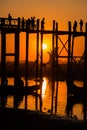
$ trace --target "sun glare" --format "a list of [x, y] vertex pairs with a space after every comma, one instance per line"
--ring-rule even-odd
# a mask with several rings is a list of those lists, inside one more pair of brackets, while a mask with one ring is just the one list
[[45, 43], [43, 43], [42, 47], [44, 51], [47, 47], [47, 44]]

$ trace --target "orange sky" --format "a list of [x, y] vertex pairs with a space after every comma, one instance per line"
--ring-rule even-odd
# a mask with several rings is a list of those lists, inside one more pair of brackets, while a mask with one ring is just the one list
[[[0, 0], [0, 17], [8, 17], [8, 13], [9, 13], [15, 18], [22, 17], [22, 16], [26, 18], [30, 18], [31, 16], [35, 16], [36, 18], [43, 19], [41, 18], [45, 17], [45, 25], [46, 29], [52, 29], [52, 22], [54, 18], [59, 24], [59, 29], [62, 30], [67, 30], [68, 26], [68, 21], [72, 21], [72, 26], [75, 20], [77, 20], [78, 24], [80, 19], [82, 19], [84, 21], [84, 25], [87, 20], [87, 0], [8, 0], [10, 1], [4, 0]], [[20, 59], [23, 60], [25, 59], [25, 40], [25, 34], [21, 34], [22, 36], [21, 40], [20, 38], [21, 50]], [[76, 44], [78, 41], [79, 46], [79, 50], [77, 45], [75, 48], [75, 53], [79, 52], [82, 53], [83, 51], [84, 45], [83, 41], [85, 41], [81, 38], [79, 39], [77, 38]], [[30, 51], [33, 53], [30, 56], [31, 59], [35, 60], [34, 52], [36, 43], [34, 39], [35, 39], [35, 35], [31, 40], [30, 44], [31, 48]], [[52, 48], [51, 47], [50, 45], [51, 43], [49, 39], [50, 36], [45, 36], [47, 37], [43, 40], [46, 42], [47, 42], [49, 48], [48, 49]], [[14, 38], [13, 37], [12, 35], [11, 38], [6, 41], [10, 44], [15, 40], [11, 40]], [[13, 51], [13, 47], [10, 48], [10, 46], [6, 48], [8, 48], [12, 51]], [[0, 41], [0, 45], [1, 47], [1, 43]], [[44, 55], [46, 51], [47, 50], [45, 50]], [[79, 31], [79, 26], [78, 29]], [[65, 38], [64, 40], [66, 41]], [[33, 46], [32, 44], [33, 41]]]

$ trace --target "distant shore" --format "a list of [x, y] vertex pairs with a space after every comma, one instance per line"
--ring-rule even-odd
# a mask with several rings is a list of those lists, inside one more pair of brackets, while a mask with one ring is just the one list
[[[55, 79], [58, 78], [58, 80], [66, 80], [67, 76], [67, 65], [66, 63], [62, 63], [58, 65], [58, 74], [56, 73], [55, 75], [56, 69], [55, 67], [54, 77]], [[73, 74], [75, 80], [83, 80], [84, 78], [84, 72], [83, 63], [81, 63], [78, 69], [76, 65], [75, 64], [73, 68], [73, 72], [74, 76]], [[35, 64], [34, 66], [35, 62], [31, 62], [31, 60], [28, 64], [28, 69], [27, 74], [28, 78], [32, 78], [34, 77], [35, 79], [36, 75], [36, 68]], [[14, 77], [14, 63], [9, 61], [9, 62], [6, 63], [6, 76], [9, 77]], [[45, 65], [47, 66], [43, 67], [43, 76], [51, 77], [51, 79], [53, 75], [52, 72], [52, 67], [51, 69], [50, 65]], [[21, 77], [25, 77], [26, 75], [26, 68], [24, 60], [23, 62], [20, 62], [19, 67], [19, 72]], [[38, 67], [38, 78], [40, 75], [40, 65], [38, 65], [39, 69]], [[1, 68], [0, 70], [0, 78], [1, 76]], [[1, 67], [1, 62], [0, 65]]]

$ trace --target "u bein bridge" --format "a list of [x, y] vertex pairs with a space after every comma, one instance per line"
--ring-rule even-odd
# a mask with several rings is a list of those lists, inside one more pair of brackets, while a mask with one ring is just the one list
[[[33, 18], [32, 17], [27, 19], [22, 18], [18, 17], [17, 19], [13, 18], [10, 15], [6, 18], [0, 18], [0, 26], [1, 44], [1, 84], [3, 83], [4, 79], [6, 76], [6, 56], [12, 57], [13, 55], [14, 59], [14, 85], [16, 88], [16, 82], [19, 76], [20, 76], [19, 69], [19, 59], [20, 47], [19, 49], [20, 43], [20, 36], [19, 36], [21, 32], [25, 32], [26, 34], [26, 50], [25, 69], [26, 73], [25, 78], [26, 79], [25, 86], [28, 87], [28, 72], [29, 68], [28, 67], [29, 63], [28, 59], [29, 59], [29, 35], [32, 34], [36, 34], [36, 77], [36, 82], [40, 77], [40, 85], [42, 85], [43, 79], [43, 50], [42, 46], [44, 38], [44, 34], [45, 35], [49, 34], [52, 35], [52, 60], [51, 69], [52, 75], [51, 75], [53, 83], [52, 86], [52, 106], [51, 110], [53, 113], [54, 97], [54, 88], [55, 74], [57, 77], [56, 91], [55, 100], [55, 112], [57, 111], [57, 107], [58, 87], [58, 75], [60, 75], [58, 70], [59, 58], [66, 58], [67, 60], [67, 82], [66, 80], [67, 86], [67, 97], [69, 97], [70, 91], [72, 95], [73, 93], [74, 95], [75, 91], [81, 91], [73, 84], [74, 79], [73, 76], [73, 62], [76, 63], [76, 58], [78, 58], [80, 59], [78, 63], [79, 65], [82, 60], [83, 60], [84, 65], [84, 94], [86, 98], [87, 92], [87, 78], [86, 80], [87, 74], [87, 31], [87, 23], [85, 23], [85, 31], [82, 31], [82, 27], [80, 31], [77, 31], [76, 29], [76, 25], [74, 22], [73, 31], [72, 28], [70, 20], [68, 23], [68, 31], [62, 31], [58, 29], [58, 21], [57, 23], [54, 19], [53, 22], [52, 30], [45, 30], [45, 19], [43, 18], [42, 20]], [[74, 42], [76, 37], [83, 37], [84, 39], [84, 52], [82, 56], [74, 56], [73, 51], [74, 53]], [[14, 53], [7, 53], [6, 50], [6, 35], [9, 34], [14, 34], [14, 42], [15, 44], [14, 49]], [[61, 39], [60, 36], [64, 36], [64, 35], [67, 36], [67, 40], [64, 44]], [[63, 49], [65, 49], [67, 53], [66, 57], [65, 55], [63, 55], [61, 57], [60, 53], [62, 53]], [[59, 47], [59, 42], [61, 43], [62, 47], [62, 48], [59, 53], [58, 45]], [[40, 111], [42, 108], [42, 104], [40, 101]], [[36, 99], [36, 110], [38, 105], [38, 103]], [[40, 64], [40, 75], [39, 72], [39, 62]], [[40, 89], [42, 94], [42, 86]], [[27, 98], [25, 98], [25, 99], [27, 103]], [[42, 99], [41, 95], [40, 98], [41, 99]], [[67, 48], [66, 46], [67, 43]], [[79, 49], [79, 44], [78, 47]], [[39, 58], [40, 55], [40, 60]]]

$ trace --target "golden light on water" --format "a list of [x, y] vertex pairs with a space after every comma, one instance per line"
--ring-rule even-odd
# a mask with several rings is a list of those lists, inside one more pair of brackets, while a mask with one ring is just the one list
[[[50, 80], [45, 77], [43, 77], [42, 92], [42, 103], [43, 101], [42, 105], [43, 103], [42, 108], [43, 112], [49, 112], [47, 111], [51, 109], [52, 90], [51, 83], [53, 82], [49, 81], [51, 82], [48, 81]], [[65, 81], [63, 82], [59, 81], [58, 84], [58, 99], [57, 106], [58, 104], [57, 110], [57, 114], [62, 115], [60, 116], [64, 116], [68, 113], [66, 113], [67, 93], [66, 83]], [[72, 114], [73, 118], [74, 116], [78, 118], [79, 119], [83, 120], [84, 116], [83, 109], [84, 106], [80, 103], [77, 103], [73, 105], [72, 108]], [[35, 96], [31, 95], [28, 95], [27, 98], [27, 109], [34, 110], [35, 110], [35, 104], [36, 100]], [[7, 99], [6, 103], [6, 107], [12, 107], [13, 109], [14, 105], [14, 96], [8, 96]], [[25, 95], [19, 104], [18, 108], [22, 108], [21, 109], [25, 108]], [[14, 78], [8, 78], [9, 86], [10, 84], [12, 85], [14, 80], [12, 79]], [[34, 84], [34, 80], [28, 80], [30, 85], [33, 85]], [[78, 84], [82, 84], [82, 82], [77, 81], [74, 83]], [[39, 104], [38, 106], [40, 105], [38, 101], [38, 105]], [[54, 107], [55, 109], [55, 105], [54, 103]], [[54, 92], [55, 94], [55, 91]], [[55, 98], [54, 99], [55, 101]]]
[[42, 97], [45, 97], [46, 87], [46, 83], [47, 85], [46, 80], [44, 77], [42, 87]]

